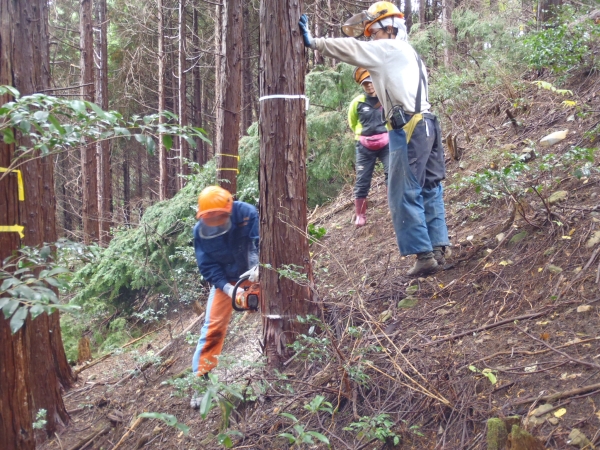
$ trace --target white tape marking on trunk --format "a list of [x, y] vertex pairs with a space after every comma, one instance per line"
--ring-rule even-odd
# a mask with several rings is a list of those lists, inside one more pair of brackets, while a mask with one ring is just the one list
[[264, 96], [259, 98], [259, 102], [264, 100], [273, 99], [305, 99], [306, 109], [307, 111], [309, 108], [309, 99], [307, 96], [303, 95], [267, 95], [269, 96]]

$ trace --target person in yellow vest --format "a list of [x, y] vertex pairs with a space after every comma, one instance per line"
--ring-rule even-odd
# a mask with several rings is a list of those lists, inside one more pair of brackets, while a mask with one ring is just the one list
[[441, 181], [445, 178], [445, 163], [439, 119], [429, 110], [427, 70], [420, 57], [408, 42], [403, 15], [392, 2], [379, 1], [372, 4], [368, 9], [350, 18], [342, 27], [342, 32], [349, 37], [371, 37], [370, 41], [345, 38], [313, 38], [308, 25], [308, 17], [303, 14], [298, 23], [305, 46], [317, 50], [321, 54], [369, 70], [376, 91], [383, 105], [386, 117], [392, 128], [389, 133], [390, 160], [389, 164], [388, 201], [399, 249], [403, 256], [416, 254], [416, 262], [406, 275], [417, 276], [437, 271], [445, 262], [446, 247], [450, 245], [446, 221]]
[[356, 227], [363, 227], [366, 223], [367, 197], [370, 190], [373, 173], [377, 160], [381, 161], [384, 167], [386, 188], [388, 179], [389, 155], [389, 136], [382, 105], [377, 96], [369, 72], [365, 69], [360, 67], [355, 69], [353, 76], [355, 81], [363, 88], [364, 92], [353, 99], [348, 109], [348, 123], [354, 133], [356, 142], [356, 180], [354, 190], [356, 219], [355, 223]]

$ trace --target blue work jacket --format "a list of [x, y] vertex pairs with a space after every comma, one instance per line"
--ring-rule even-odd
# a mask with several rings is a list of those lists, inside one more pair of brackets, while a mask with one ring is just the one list
[[195, 253], [199, 270], [205, 280], [222, 290], [226, 283], [236, 280], [245, 272], [258, 263], [258, 246], [259, 234], [258, 213], [254, 206], [244, 202], [235, 201], [232, 208], [231, 219], [232, 224], [231, 228], [227, 233], [212, 239], [205, 239], [199, 236], [199, 221], [193, 231]]

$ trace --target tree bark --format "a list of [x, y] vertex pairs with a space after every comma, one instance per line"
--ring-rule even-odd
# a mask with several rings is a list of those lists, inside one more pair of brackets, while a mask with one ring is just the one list
[[[81, 151], [82, 208], [84, 242], [88, 244], [99, 240], [99, 227], [97, 169], [96, 144], [87, 144], [82, 146]], [[92, 9], [92, 0], [80, 0], [80, 44], [81, 56], [80, 60], [81, 82], [81, 96], [83, 100], [95, 102], [95, 80], [94, 45]]]
[[253, 50], [253, 46], [251, 30], [253, 23], [251, 19], [251, 11], [252, 5], [246, 0], [243, 4], [243, 41], [244, 45], [243, 54], [243, 74], [242, 97], [242, 102], [241, 135], [245, 135], [248, 129], [252, 124], [253, 120], [252, 107], [253, 77], [252, 75], [253, 61], [252, 56]]
[[[112, 193], [110, 155], [110, 142], [107, 140], [102, 140], [97, 143], [96, 152], [97, 170], [99, 233], [99, 242], [101, 246], [106, 247], [110, 241], [110, 228], [112, 225], [111, 213]], [[108, 110], [109, 105], [108, 98], [108, 66], [107, 35], [108, 21], [106, 0], [97, 0], [96, 6], [97, 10], [97, 48], [96, 97], [98, 105], [104, 110]]]
[[[187, 115], [186, 84], [186, 18], [186, 0], [179, 0], [179, 14], [178, 23], [179, 35], [178, 58], [179, 106], [179, 122], [180, 126], [186, 126], [188, 121]], [[182, 136], [179, 139], [180, 154], [179, 161], [179, 175], [187, 175], [189, 172], [187, 163], [189, 159], [189, 149], [187, 141]], [[181, 176], [177, 176], [179, 190], [185, 186], [185, 179]]]
[[[454, 0], [442, 0], [442, 21], [443, 27], [448, 34], [449, 37], [453, 40], [455, 32], [452, 20], [452, 14], [454, 7]], [[450, 67], [452, 60], [452, 46], [453, 42], [448, 42], [444, 47], [444, 63], [446, 67]]]
[[419, 0], [419, 23], [421, 28], [425, 25], [426, 21], [426, 0]]
[[[193, 70], [192, 71], [194, 94], [193, 101], [193, 122], [195, 127], [202, 127], [202, 93], [203, 85], [200, 73], [200, 66], [199, 61], [195, 61]], [[199, 13], [198, 8], [194, 4], [193, 13], [193, 20], [192, 30], [193, 28], [192, 42], [194, 55], [199, 58], [200, 50], [199, 25]], [[206, 162], [204, 152], [204, 141], [200, 139], [196, 139], [196, 155], [195, 160], [198, 164], [202, 165]]]
[[563, 0], [538, 0], [537, 19], [538, 24], [538, 28], [540, 28], [546, 23], [553, 19], [556, 15], [556, 9], [563, 4]]
[[[29, 317], [17, 333], [11, 334], [8, 320], [0, 316], [0, 448], [26, 450], [35, 448], [35, 438], [32, 423], [38, 410], [43, 408], [47, 410], [46, 432], [51, 434], [69, 419], [60, 394], [61, 387], [68, 387], [72, 381], [72, 375], [62, 346], [58, 314], [51, 315], [43, 314], [33, 320]], [[0, 85], [12, 85], [25, 96], [49, 88], [48, 3], [44, 0], [32, 0], [26, 1], [0, 0]], [[25, 201], [18, 201], [16, 174], [10, 173], [0, 176], [0, 224], [23, 225], [25, 237], [20, 239], [18, 233], [0, 233], [0, 262], [21, 245], [39, 246], [46, 242], [56, 242], [56, 208], [54, 190], [53, 158], [34, 158], [20, 166], [25, 189]], [[0, 146], [0, 167], [9, 167], [16, 145], [8, 145], [1, 141]], [[17, 145], [28, 145], [27, 138], [15, 133], [18, 140]], [[12, 99], [8, 96], [1, 96], [0, 105]], [[43, 440], [45, 433], [41, 432], [37, 436], [38, 440]]]
[[412, 26], [412, 1], [410, 0], [405, 0], [404, 11], [404, 15], [406, 23], [407, 33], [409, 33]]
[[130, 178], [129, 159], [128, 154], [126, 151], [123, 157], [122, 171], [123, 181], [123, 198], [124, 220], [126, 226], [129, 227], [131, 226], [131, 183]]
[[[163, 0], [157, 0], [158, 30], [158, 103], [159, 124], [165, 124], [163, 114], [165, 110], [165, 62], [164, 39], [164, 21]], [[168, 190], [169, 172], [168, 168], [167, 151], [164, 144], [164, 134], [159, 132], [159, 142], [158, 146], [159, 162], [159, 200], [163, 201], [168, 198]]]
[[[261, 263], [270, 265], [273, 269], [261, 271], [260, 279], [262, 292], [261, 309], [263, 316], [263, 334], [268, 364], [271, 368], [278, 367], [289, 352], [288, 344], [292, 343], [299, 333], [306, 333], [307, 327], [297, 321], [295, 317], [318, 313], [318, 309], [308, 285], [312, 283], [312, 272], [306, 231], [307, 223], [306, 124], [304, 99], [289, 99], [273, 98], [260, 102], [260, 169], [259, 173], [260, 191], [260, 253]], [[261, 68], [260, 95], [304, 95], [304, 76], [306, 69], [305, 51], [297, 24], [303, 9], [302, 1], [288, 0], [262, 0], [260, 10], [260, 40]], [[287, 278], [280, 277], [275, 270], [293, 264], [293, 268], [306, 276], [306, 283], [299, 284]]]
[[219, 100], [217, 107], [217, 130], [215, 142], [215, 155], [217, 159], [217, 178], [220, 185], [235, 195], [237, 188], [237, 177], [241, 100], [243, 43], [242, 42], [243, 21], [242, 0], [224, 0], [221, 14], [222, 26], [221, 33], [223, 37], [221, 43], [219, 61], [220, 65], [219, 74], [220, 78], [218, 83], [220, 91]]

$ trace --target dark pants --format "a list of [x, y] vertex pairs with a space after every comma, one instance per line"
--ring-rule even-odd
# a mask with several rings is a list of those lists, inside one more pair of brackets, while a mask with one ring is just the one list
[[390, 131], [390, 167], [388, 200], [399, 249], [403, 256], [431, 251], [436, 246], [449, 246], [449, 241], [443, 199], [443, 190], [440, 181], [445, 177], [445, 164], [439, 122], [435, 116], [427, 114], [414, 130], [410, 143], [407, 146], [405, 133], [402, 129]]
[[384, 169], [386, 186], [388, 181], [389, 159], [389, 145], [387, 145], [381, 149], [376, 151], [370, 150], [357, 141], [356, 144], [356, 183], [354, 189], [354, 198], [366, 198], [368, 195], [370, 190], [373, 171], [378, 159], [382, 162]]

